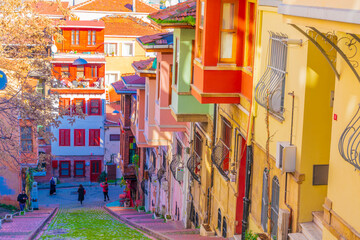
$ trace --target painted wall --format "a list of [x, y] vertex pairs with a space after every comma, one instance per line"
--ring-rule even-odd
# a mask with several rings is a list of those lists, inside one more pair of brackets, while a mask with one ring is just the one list
[[[171, 104], [170, 106], [176, 114], [211, 114], [212, 106], [211, 104], [201, 104], [191, 95], [190, 90], [192, 66], [191, 59], [192, 61], [192, 41], [195, 40], [195, 34], [194, 29], [174, 29], [174, 49], [176, 49], [176, 39], [178, 39], [180, 44], [179, 49], [179, 54], [178, 77], [177, 84], [175, 84], [175, 64], [173, 66], [173, 70], [172, 74], [173, 76], [172, 85], [173, 89], [172, 92]], [[176, 53], [173, 56], [173, 62], [175, 63]], [[186, 93], [180, 95], [179, 93]], [[189, 106], [193, 106], [190, 109]]]
[[120, 126], [114, 126], [116, 127], [110, 126], [105, 126], [105, 128], [108, 127], [108, 129], [105, 129], [104, 139], [105, 143], [104, 152], [104, 163], [111, 161], [111, 157], [114, 153], [116, 155], [115, 159], [116, 169], [116, 177], [119, 178], [123, 175], [122, 174], [120, 170], [120, 141], [110, 141], [110, 135], [113, 134], [119, 134], [120, 136]]
[[[123, 37], [105, 36], [105, 40], [104, 43], [117, 43], [117, 53], [114, 53], [115, 56], [106, 56], [106, 65], [105, 74], [110, 73], [114, 73], [119, 75], [117, 80], [121, 80], [120, 79], [121, 74], [131, 73], [135, 72], [131, 64], [135, 61], [143, 60], [146, 56], [145, 50], [140, 46], [135, 37]], [[122, 43], [129, 43], [129, 42], [134, 44], [134, 52], [133, 56], [122, 56]]]
[[[102, 100], [102, 115], [96, 116], [85, 116], [85, 119], [76, 118], [75, 124], [68, 123], [69, 116], [63, 116], [60, 124], [58, 128], [52, 128], [52, 131], [57, 141], [53, 141], [51, 144], [52, 154], [57, 156], [76, 155], [104, 155], [104, 131], [105, 109], [105, 102], [106, 101]], [[59, 146], [59, 129], [71, 129], [70, 140], [70, 146]], [[74, 129], [85, 129], [85, 146], [74, 146]], [[100, 129], [100, 146], [89, 146], [89, 129]], [[61, 95], [61, 97], [66, 98], [71, 98], [71, 100], [75, 98], [85, 98], [86, 101], [91, 98], [98, 98], [103, 99], [105, 94], [99, 95], [91, 95], [93, 94], [85, 95], [69, 94], [67, 95]]]
[[20, 192], [21, 188], [20, 174], [20, 170], [14, 170], [3, 166], [1, 167], [0, 168], [0, 203], [12, 205], [19, 207], [17, 200], [17, 197]]

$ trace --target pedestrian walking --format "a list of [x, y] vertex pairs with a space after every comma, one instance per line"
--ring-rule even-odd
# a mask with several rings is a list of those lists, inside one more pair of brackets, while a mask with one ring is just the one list
[[99, 185], [103, 188], [104, 201], [106, 202], [106, 197], [109, 202], [108, 187], [110, 185], [108, 185], [107, 181], [104, 182]]
[[86, 191], [83, 186], [84, 185], [80, 184], [78, 190], [78, 202], [79, 200], [82, 206], [82, 202], [84, 201], [84, 197], [86, 193]]
[[21, 190], [23, 191], [18, 195], [17, 200], [19, 203], [20, 211], [24, 211], [25, 206], [27, 199], [28, 201], [28, 196], [26, 195], [25, 190]]
[[50, 181], [50, 195], [54, 195], [52, 194], [56, 195], [56, 184], [54, 178], [52, 177]]

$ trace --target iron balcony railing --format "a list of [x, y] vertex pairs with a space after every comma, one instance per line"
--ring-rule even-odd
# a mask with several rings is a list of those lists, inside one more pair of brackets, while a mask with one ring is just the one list
[[190, 157], [187, 163], [187, 167], [190, 173], [194, 179], [200, 183], [200, 179], [201, 157], [194, 151], [192, 155]]
[[268, 60], [267, 67], [264, 73], [257, 84], [255, 90], [255, 99], [259, 104], [265, 108], [269, 107], [269, 111], [270, 111], [278, 115], [282, 115], [284, 108], [284, 97], [285, 79], [286, 73], [287, 51], [287, 45], [286, 41], [288, 37], [284, 34], [280, 34], [272, 32], [269, 32], [270, 35], [269, 40], [269, 55]]
[[141, 183], [141, 188], [145, 196], [146, 195], [148, 194], [147, 187], [147, 181], [146, 180], [142, 180]]
[[357, 111], [345, 129], [340, 137], [338, 145], [338, 148], [339, 152], [343, 159], [352, 165], [357, 169], [360, 170], [360, 104]]
[[220, 173], [222, 175], [223, 175], [226, 180], [229, 180], [228, 173], [229, 172], [227, 169], [227, 171], [223, 169], [223, 164], [225, 160], [229, 162], [230, 149], [229, 148], [220, 138], [212, 150], [211, 158], [213, 163], [216, 167]]
[[161, 167], [157, 172], [157, 177], [160, 184], [162, 179], [165, 175], [166, 171], [164, 168], [165, 167]]
[[181, 156], [180, 156], [176, 154], [175, 153], [172, 157], [172, 160], [169, 167], [170, 167], [170, 171], [171, 171], [176, 181], [178, 181], [179, 183], [183, 180], [181, 178], [180, 180], [179, 174], [177, 174], [178, 169], [182, 164], [181, 160]]

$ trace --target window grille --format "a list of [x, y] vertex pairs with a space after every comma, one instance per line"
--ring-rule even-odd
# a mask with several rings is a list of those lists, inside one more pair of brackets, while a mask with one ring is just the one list
[[221, 211], [222, 210], [218, 209], [218, 226], [217, 226], [220, 232], [221, 228], [221, 224], [222, 226], [221, 221], [222, 220], [221, 216], [222, 218]]
[[263, 107], [267, 108], [267, 101], [269, 101], [269, 111], [270, 111], [278, 115], [282, 115], [284, 110], [284, 97], [285, 81], [286, 71], [287, 49], [287, 45], [285, 41], [288, 38], [287, 35], [270, 32], [269, 45], [269, 53], [267, 67], [265, 71], [260, 80], [256, 86], [255, 91], [255, 98], [258, 103]]
[[146, 195], [148, 194], [147, 187], [147, 181], [146, 180], [142, 180], [141, 183], [141, 188], [145, 196]]
[[268, 192], [267, 188], [268, 182], [267, 171], [268, 171], [265, 167], [263, 174], [263, 178], [262, 195], [262, 199], [261, 218], [261, 225], [265, 232], [267, 232], [267, 222], [268, 216], [267, 218], [268, 210]]
[[170, 170], [172, 173], [176, 181], [181, 182], [181, 179], [178, 179], [176, 174], [177, 168], [181, 166], [182, 162], [181, 164], [181, 158], [178, 154], [174, 154], [172, 157], [172, 160], [170, 164]]
[[227, 237], [227, 222], [225, 217], [223, 217], [223, 222], [222, 233], [222, 237], [225, 238]]
[[228, 146], [220, 139], [219, 139], [212, 151], [211, 157], [212, 161], [220, 173], [224, 177], [228, 180], [229, 180], [228, 173], [228, 171], [224, 171], [223, 167], [223, 163], [224, 161], [228, 161], [229, 163], [229, 158], [230, 150]]
[[279, 193], [280, 187], [278, 178], [275, 176], [272, 181], [272, 189], [271, 208], [271, 225], [272, 229], [271, 234], [274, 238], [277, 237], [278, 220], [279, 208]]
[[201, 165], [200, 167], [201, 161], [201, 157], [194, 151], [192, 155], [190, 157], [187, 163], [187, 167], [190, 173], [194, 179], [200, 183], [200, 171]]

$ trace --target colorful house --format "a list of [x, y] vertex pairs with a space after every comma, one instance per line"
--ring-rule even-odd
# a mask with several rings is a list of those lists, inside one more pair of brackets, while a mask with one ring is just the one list
[[132, 16], [122, 15], [114, 15], [105, 17], [101, 19], [105, 24], [105, 34], [104, 49], [106, 61], [105, 80], [105, 85], [108, 86], [112, 83], [119, 80], [122, 74], [134, 73], [134, 70], [131, 66], [132, 62], [141, 60], [145, 58], [146, 53], [135, 40], [137, 37], [145, 35], [158, 33], [160, 30], [138, 18]]
[[[60, 178], [61, 182], [80, 181], [97, 181], [100, 174], [103, 169], [104, 147], [105, 96], [104, 79], [105, 72], [104, 41], [104, 23], [97, 21], [67, 21], [61, 27], [64, 41], [56, 41], [57, 52], [54, 55], [52, 60], [54, 75], [58, 82], [52, 86], [51, 92], [59, 95], [59, 100], [58, 104], [59, 110], [64, 114], [58, 127], [52, 129], [54, 135], [57, 140], [51, 144], [52, 161], [53, 175]], [[73, 125], [71, 119], [77, 119]], [[77, 117], [77, 115], [85, 116], [83, 118]], [[88, 63], [84, 64], [83, 59]]]
[[[193, 192], [198, 194], [193, 202], [193, 216], [194, 222], [201, 226], [201, 231], [204, 236], [213, 232], [226, 238], [241, 234], [246, 227], [242, 227], [243, 221], [243, 201], [245, 194], [246, 162], [248, 156], [247, 151], [247, 142], [249, 138], [249, 116], [252, 93], [252, 62], [254, 38], [255, 5], [253, 1], [208, 1], [198, 0], [197, 4], [194, 52], [193, 78], [189, 87], [192, 95], [202, 104], [212, 103], [210, 119], [207, 125], [198, 123], [195, 126], [193, 153], [190, 159], [189, 166], [196, 182], [193, 188]], [[201, 193], [201, 189], [207, 189], [207, 193]]]

